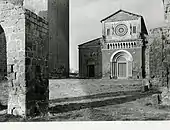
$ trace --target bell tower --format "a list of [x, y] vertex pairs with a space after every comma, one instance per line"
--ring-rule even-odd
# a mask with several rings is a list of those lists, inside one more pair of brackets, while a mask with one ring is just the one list
[[163, 1], [164, 9], [164, 17], [166, 22], [169, 23], [170, 21], [170, 0], [161, 0]]

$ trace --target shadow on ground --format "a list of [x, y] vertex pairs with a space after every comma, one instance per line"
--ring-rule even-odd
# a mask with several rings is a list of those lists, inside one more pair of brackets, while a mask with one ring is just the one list
[[76, 101], [86, 99], [91, 99], [98, 98], [111, 97], [124, 95], [125, 97], [116, 98], [112, 99], [108, 99], [99, 101], [95, 101], [84, 103], [70, 103], [62, 105], [57, 105], [49, 108], [49, 112], [52, 113], [60, 113], [72, 111], [77, 110], [89, 108], [94, 108], [106, 106], [112, 105], [121, 104], [128, 102], [135, 101], [137, 99], [138, 99], [153, 95], [153, 94], [160, 93], [156, 91], [141, 93], [143, 92], [137, 91], [130, 91], [124, 92], [126, 91], [122, 91], [118, 92], [107, 93], [92, 95], [88, 96], [76, 97], [71, 98], [67, 98], [52, 100], [49, 102], [52, 104], [54, 104], [58, 102], [67, 101]]
[[75, 97], [62, 98], [50, 100], [50, 103], [58, 103], [63, 102], [76, 101], [80, 101], [86, 99], [94, 99], [99, 98], [112, 97], [119, 96], [132, 95], [136, 94], [138, 92], [139, 94], [140, 91], [119, 91], [117, 92], [103, 93], [92, 95], [85, 96]]

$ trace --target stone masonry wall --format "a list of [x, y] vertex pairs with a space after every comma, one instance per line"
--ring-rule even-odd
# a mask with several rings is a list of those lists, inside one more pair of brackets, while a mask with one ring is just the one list
[[43, 113], [43, 114], [47, 112], [48, 106], [48, 92], [49, 94], [48, 87], [48, 25], [46, 21], [32, 13], [28, 10], [24, 9], [21, 5], [16, 5], [12, 3], [4, 1], [0, 1], [0, 24], [4, 30], [6, 39], [7, 53], [7, 61], [8, 83], [8, 89], [9, 93], [8, 100], [8, 114], [24, 116]]
[[[47, 21], [46, 21], [32, 12], [28, 10], [27, 9], [25, 13], [26, 19], [26, 68], [26, 78], [27, 94], [26, 98], [27, 102], [27, 109], [28, 115], [37, 114], [43, 112], [47, 112], [49, 95], [48, 88], [48, 51], [49, 47], [48, 42], [48, 25]], [[40, 110], [43, 109], [45, 110]]]
[[88, 62], [94, 62], [94, 68], [95, 76], [93, 77], [97, 78], [101, 78], [102, 76], [102, 57], [101, 48], [100, 46], [96, 46], [96, 47], [79, 48], [79, 54], [80, 58], [79, 67], [79, 77], [82, 78], [89, 78], [88, 75]]
[[167, 24], [166, 26], [160, 28], [156, 28], [151, 30], [151, 34], [149, 38], [150, 50], [150, 71], [151, 83], [152, 87], [153, 87], [161, 91], [162, 93], [160, 97], [162, 106], [163, 105], [170, 105], [170, 28]]
[[[150, 75], [152, 84], [155, 86], [161, 87], [162, 89], [168, 86], [168, 84], [170, 77], [169, 70], [170, 72], [170, 46], [169, 42], [170, 32], [170, 27], [167, 26], [167, 27], [156, 28], [151, 30], [151, 34], [149, 38], [150, 50]], [[163, 36], [162, 38], [162, 34], [163, 32]]]
[[23, 8], [21, 6], [17, 6], [7, 2], [1, 0], [0, 5], [0, 24], [4, 30], [6, 38], [7, 48], [7, 67], [9, 87], [8, 90], [9, 90], [8, 105], [8, 114], [23, 115], [25, 115], [26, 111], [25, 110], [25, 101], [26, 97], [25, 95], [26, 91], [25, 84], [25, 30], [25, 17]]
[[[123, 49], [129, 52], [132, 56], [133, 57], [132, 70], [132, 74], [133, 78], [132, 76], [133, 79], [137, 79], [137, 75], [138, 76], [141, 78], [142, 76], [141, 70], [142, 62], [141, 64], [142, 59], [141, 61], [142, 56], [141, 55], [142, 53], [142, 49], [140, 48], [135, 48], [131, 49]], [[110, 68], [110, 58], [114, 52], [118, 51], [120, 49], [114, 50], [109, 50], [103, 49], [102, 52], [102, 72], [103, 78], [110, 78], [111, 73]]]

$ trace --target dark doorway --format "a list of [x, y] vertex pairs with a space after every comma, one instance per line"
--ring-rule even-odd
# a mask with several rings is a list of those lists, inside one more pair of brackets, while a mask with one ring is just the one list
[[88, 68], [88, 74], [90, 78], [95, 77], [95, 74], [94, 65], [89, 65]]
[[118, 63], [118, 77], [121, 78], [126, 78], [126, 63]]

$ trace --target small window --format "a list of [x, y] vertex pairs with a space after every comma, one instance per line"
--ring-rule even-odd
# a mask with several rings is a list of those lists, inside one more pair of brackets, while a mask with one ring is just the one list
[[114, 35], [114, 27], [112, 27], [112, 35]]
[[133, 26], [133, 33], [137, 33], [136, 26]]
[[14, 71], [14, 64], [10, 64], [12, 65], [8, 65], [7, 70], [8, 68], [7, 72], [9, 73], [13, 73]]
[[107, 34], [109, 37], [110, 33], [110, 29], [107, 29]]
[[14, 71], [14, 65], [11, 65], [11, 73], [15, 72]]
[[107, 49], [109, 49], [109, 43], [107, 46]]

